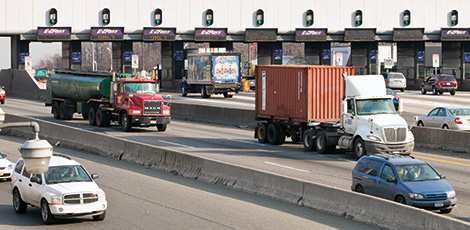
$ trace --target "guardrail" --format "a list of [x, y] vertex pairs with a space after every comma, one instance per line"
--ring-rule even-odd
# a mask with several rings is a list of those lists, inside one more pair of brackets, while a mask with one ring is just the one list
[[[41, 128], [41, 137], [53, 143], [60, 140], [62, 146], [89, 153], [96, 154], [129, 162], [199, 180], [283, 201], [350, 218], [356, 221], [367, 223], [390, 229], [470, 229], [469, 223], [438, 214], [367, 195], [357, 193], [309, 181], [301, 180], [273, 173], [210, 159], [183, 152], [176, 152], [168, 149], [88, 131], [60, 124], [11, 114], [7, 114], [5, 122], [16, 122], [35, 121], [39, 123]], [[2, 130], [1, 133], [18, 136], [26, 136], [31, 133], [21, 129]]]

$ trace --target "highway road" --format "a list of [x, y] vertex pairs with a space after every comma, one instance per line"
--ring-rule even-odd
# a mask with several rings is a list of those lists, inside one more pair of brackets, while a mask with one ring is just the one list
[[[249, 194], [163, 172], [116, 160], [55, 147], [54, 152], [70, 156], [85, 166], [90, 173], [97, 173], [101, 176], [95, 181], [105, 191], [108, 202], [107, 216], [103, 222], [94, 222], [91, 217], [82, 217], [69, 220], [59, 220], [57, 224], [50, 226], [43, 225], [40, 218], [40, 212], [38, 208], [28, 207], [26, 214], [16, 214], [12, 207], [10, 188], [10, 181], [0, 181], [0, 229], [119, 229], [218, 229], [345, 229], [370, 230], [379, 228], [355, 222], [349, 219], [324, 213], [311, 209]], [[5, 136], [0, 136], [1, 151], [7, 154], [10, 161], [16, 162], [20, 155], [17, 149], [24, 143], [24, 139]]]
[[[164, 133], [157, 132], [150, 128], [138, 128], [128, 134], [120, 131], [119, 127], [103, 128], [89, 126], [88, 122], [81, 120], [77, 114], [72, 121], [54, 120], [50, 114], [50, 107], [44, 107], [42, 102], [15, 99], [8, 99], [6, 104], [2, 107], [4, 111], [24, 115], [90, 130], [154, 145], [222, 161], [245, 166], [341, 188], [349, 190], [351, 183], [351, 171], [356, 163], [352, 155], [339, 152], [335, 154], [321, 155], [314, 152], [305, 152], [300, 144], [293, 144], [289, 142], [281, 146], [275, 146], [260, 144], [253, 137], [253, 131], [234, 127], [226, 127], [177, 121], [173, 121]], [[449, 183], [453, 186], [457, 193], [458, 205], [449, 216], [470, 222], [470, 185], [466, 181], [470, 164], [467, 154], [453, 153], [440, 150], [421, 149], [417, 147], [413, 155], [430, 163], [441, 173], [445, 174]], [[438, 96], [430, 95], [422, 95], [417, 91], [408, 91], [400, 94], [404, 97], [405, 118], [411, 122], [413, 117], [427, 112], [435, 106], [450, 104], [457, 104], [464, 105], [470, 98], [470, 93], [464, 92], [458, 92], [454, 97], [447, 94]], [[254, 95], [251, 91], [238, 95], [231, 99], [225, 99], [221, 96], [214, 96], [210, 99], [202, 99], [198, 94], [191, 94], [186, 99], [173, 94], [173, 102], [184, 102], [202, 104], [212, 104], [216, 106], [237, 107], [254, 107]]]

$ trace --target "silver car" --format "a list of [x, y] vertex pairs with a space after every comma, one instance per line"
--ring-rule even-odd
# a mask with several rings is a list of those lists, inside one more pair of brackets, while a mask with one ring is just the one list
[[386, 73], [382, 73], [383, 77], [384, 77], [385, 83], [387, 88], [395, 89], [399, 89], [403, 93], [407, 85], [407, 82], [405, 77], [402, 73], [398, 72], [388, 72]]
[[419, 117], [417, 125], [424, 127], [433, 127], [445, 129], [464, 130], [470, 130], [470, 108], [461, 106], [450, 106], [448, 107], [437, 107], [433, 109], [428, 113]]

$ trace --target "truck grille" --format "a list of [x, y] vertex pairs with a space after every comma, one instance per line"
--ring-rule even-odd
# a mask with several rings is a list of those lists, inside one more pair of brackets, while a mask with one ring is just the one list
[[161, 114], [162, 108], [162, 102], [160, 101], [145, 101], [144, 104], [144, 109], [143, 114]]
[[81, 193], [79, 194], [68, 194], [64, 195], [64, 204], [84, 204], [96, 202], [98, 201], [98, 194], [94, 193]]
[[406, 138], [407, 128], [405, 127], [387, 127], [389, 128], [384, 128], [384, 132], [385, 142], [390, 143], [404, 142]]

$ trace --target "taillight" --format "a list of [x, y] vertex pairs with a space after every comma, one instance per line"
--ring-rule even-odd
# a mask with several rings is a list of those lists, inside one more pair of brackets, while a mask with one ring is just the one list
[[438, 82], [439, 87], [440, 86], [444, 85], [444, 82]]
[[388, 82], [386, 83], [390, 83], [390, 80], [389, 79], [385, 80]]
[[396, 99], [399, 100], [402, 98], [399, 96], [397, 96]]
[[459, 117], [458, 117], [454, 119], [454, 122], [457, 124], [463, 124]]

